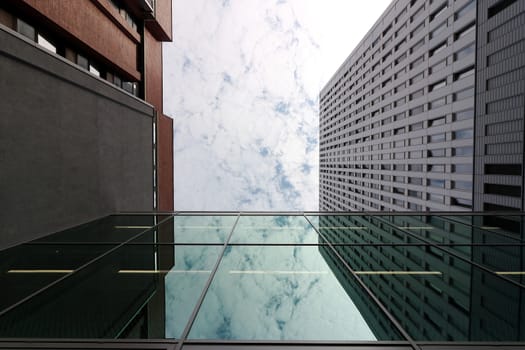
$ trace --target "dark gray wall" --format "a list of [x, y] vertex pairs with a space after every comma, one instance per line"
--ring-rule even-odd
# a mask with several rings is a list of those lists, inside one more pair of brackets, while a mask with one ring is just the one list
[[154, 109], [149, 105], [123, 92], [31, 42], [0, 26], [0, 248], [44, 235], [119, 211], [153, 210], [152, 155], [152, 124]]
[[524, 210], [525, 206], [523, 166], [525, 153], [524, 149], [525, 127], [525, 32], [523, 28], [525, 21], [525, 1], [482, 0], [478, 1], [477, 32], [477, 60], [476, 131], [474, 209], [479, 211], [484, 210]]

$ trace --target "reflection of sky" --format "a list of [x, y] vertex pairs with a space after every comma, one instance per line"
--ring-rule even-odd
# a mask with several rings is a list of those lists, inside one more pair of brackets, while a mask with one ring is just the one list
[[229, 248], [213, 281], [188, 338], [225, 339], [288, 339], [305, 340], [309, 339], [330, 340], [375, 340], [375, 337], [356, 307], [337, 280], [316, 247], [255, 247], [233, 247]]
[[319, 237], [314, 229], [303, 216], [242, 216], [239, 220], [231, 239], [230, 243], [294, 243], [299, 244], [314, 243], [318, 243]]
[[364, 2], [327, 0], [256, 0], [244, 1], [174, 0], [173, 5], [173, 42], [164, 45], [164, 92], [166, 113], [174, 118], [175, 208], [179, 210], [318, 210], [318, 95], [321, 88], [380, 15], [390, 0], [375, 0], [368, 5]]
[[188, 216], [178, 215], [174, 217], [174, 243], [204, 243], [208, 244], [213, 243], [224, 243], [231, 231], [236, 220], [237, 216]]
[[221, 250], [223, 246], [175, 246], [175, 264], [169, 273], [165, 277], [165, 290], [166, 314], [165, 329], [167, 338], [179, 338], [188, 321], [190, 315], [194, 308]]

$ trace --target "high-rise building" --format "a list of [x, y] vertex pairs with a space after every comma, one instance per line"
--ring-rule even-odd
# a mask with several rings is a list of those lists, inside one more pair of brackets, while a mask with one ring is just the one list
[[0, 187], [2, 232], [0, 236], [0, 247], [26, 241], [120, 211], [133, 210], [173, 210], [173, 120], [163, 114], [162, 42], [171, 40], [172, 23], [171, 0], [6, 0], [0, 2], [0, 88], [2, 117], [0, 123]]
[[508, 0], [492, 1], [458, 0], [397, 0], [392, 3], [342, 65], [320, 93], [320, 211], [353, 210], [415, 211], [438, 210], [462, 211], [467, 210], [523, 210], [522, 178], [524, 122], [522, 70], [525, 66], [522, 43], [523, 34], [519, 27], [525, 10], [523, 2]]

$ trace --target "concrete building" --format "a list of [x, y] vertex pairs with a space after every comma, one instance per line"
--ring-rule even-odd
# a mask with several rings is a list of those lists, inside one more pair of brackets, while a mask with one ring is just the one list
[[522, 2], [504, 0], [498, 1], [452, 0], [397, 0], [390, 5], [320, 93], [320, 211], [356, 210], [414, 210], [418, 211], [435, 210], [461, 211], [472, 210], [523, 210], [522, 180], [523, 146], [523, 101], [520, 72], [523, 67], [521, 43], [523, 35], [518, 28], [524, 12]]
[[162, 41], [171, 40], [171, 0], [139, 0], [131, 1], [109, 0], [7, 0], [0, 3], [0, 88], [2, 117], [0, 123], [0, 187], [2, 232], [0, 236], [0, 247], [26, 241], [120, 211], [133, 210], [173, 210], [173, 120], [163, 115], [162, 68]]

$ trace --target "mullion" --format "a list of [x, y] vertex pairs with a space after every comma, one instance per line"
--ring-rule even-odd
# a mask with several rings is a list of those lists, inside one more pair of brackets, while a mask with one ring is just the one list
[[425, 242], [430, 246], [434, 247], [448, 254], [465, 262], [497, 277], [503, 279], [508, 282], [516, 286], [521, 288], [525, 288], [525, 285], [524, 285], [513, 280], [497, 274], [490, 269], [482, 265], [464, 257], [458, 254], [451, 250], [443, 248], [439, 245], [422, 237], [407, 230], [402, 229], [396, 226], [392, 223], [387, 220], [382, 219], [378, 219], [384, 223], [418, 240]]
[[104, 257], [112, 253], [118, 249], [124, 246], [128, 242], [139, 237], [141, 235], [149, 231], [154, 229], [164, 222], [173, 218], [173, 216], [169, 216], [158, 223], [154, 226], [143, 231], [128, 239], [128, 240], [117, 245], [105, 252], [94, 258], [72, 271], [52, 282], [32, 293], [26, 297], [6, 308], [0, 311], [0, 317], [24, 303], [35, 297], [66, 279], [90, 266]]
[[183, 331], [175, 350], [181, 350], [185, 342], [198, 313], [201, 307], [208, 290], [212, 282], [221, 262], [225, 252], [228, 246], [228, 242], [229, 242], [234, 232], [240, 217], [240, 213], [233, 225], [229, 235], [223, 245], [223, 249], [222, 249], [209, 277], [194, 308], [186, 326]]
[[313, 224], [306, 215], [304, 217], [323, 239], [327, 242], [329, 247], [340, 261], [346, 268], [357, 282], [365, 291], [369, 297], [373, 300], [380, 309], [387, 317], [405, 339], [405, 340], [409, 342], [413, 349], [419, 349], [418, 346], [405, 329], [401, 326], [397, 320], [388, 310], [359, 277], [356, 273], [350, 266], [342, 257], [339, 253], [324, 236]]

